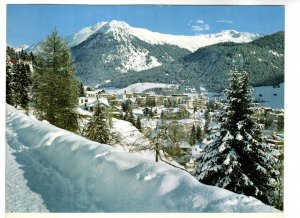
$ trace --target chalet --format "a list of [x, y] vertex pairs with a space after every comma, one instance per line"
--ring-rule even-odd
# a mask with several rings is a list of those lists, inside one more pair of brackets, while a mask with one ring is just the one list
[[95, 111], [94, 110], [95, 105], [98, 103], [103, 106], [105, 107], [109, 107], [110, 106], [107, 100], [108, 99], [102, 98], [98, 98], [100, 99], [96, 99], [90, 100], [82, 105], [83, 108], [91, 112]]

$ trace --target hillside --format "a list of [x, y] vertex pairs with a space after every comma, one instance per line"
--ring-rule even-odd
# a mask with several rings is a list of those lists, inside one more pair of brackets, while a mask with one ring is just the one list
[[[99, 22], [92, 26], [86, 27], [75, 33], [65, 38], [66, 43], [71, 49], [73, 60], [75, 67], [77, 76], [86, 84], [101, 84], [106, 80], [117, 79], [121, 73], [139, 72], [161, 66], [165, 64], [179, 59], [193, 52], [202, 47], [222, 42], [249, 42], [262, 36], [254, 33], [240, 32], [233, 30], [225, 30], [221, 32], [212, 34], [201, 34], [192, 36], [164, 34], [137, 27], [133, 27], [125, 22], [113, 20], [109, 22]], [[41, 42], [38, 42], [26, 49], [27, 52], [32, 52], [36, 55], [41, 48]]]
[[[93, 142], [74, 134], [43, 122], [32, 119], [22, 113], [11, 106], [7, 105], [6, 134], [6, 154], [8, 158], [6, 164], [6, 212], [119, 212], [280, 212], [275, 209], [262, 203], [254, 198], [241, 195], [219, 188], [202, 184], [189, 174], [183, 171], [164, 164], [156, 163], [133, 154], [114, 149], [110, 146]], [[15, 175], [8, 174], [13, 171]], [[14, 179], [17, 174], [18, 180]]]
[[130, 84], [140, 82], [160, 82], [195, 86], [197, 89], [201, 85], [210, 91], [220, 91], [226, 87], [228, 83], [228, 73], [237, 66], [237, 60], [244, 70], [249, 73], [251, 86], [268, 86], [280, 83], [284, 81], [284, 32], [279, 32], [253, 41], [248, 43], [238, 43], [226, 42], [204, 47], [199, 49], [195, 52], [184, 57], [178, 60], [140, 73], [136, 75], [132, 74], [120, 77], [112, 81], [112, 85], [119, 87], [124, 87]]
[[99, 31], [89, 37], [89, 38], [78, 45], [71, 48], [72, 55], [76, 70], [76, 74], [81, 80], [88, 84], [95, 84], [95, 81], [99, 83], [105, 80], [115, 78], [121, 75], [119, 73], [137, 72], [159, 66], [167, 62], [178, 59], [190, 53], [188, 50], [171, 45], [150, 44], [126, 33], [123, 29], [113, 29], [106, 32], [102, 31]]

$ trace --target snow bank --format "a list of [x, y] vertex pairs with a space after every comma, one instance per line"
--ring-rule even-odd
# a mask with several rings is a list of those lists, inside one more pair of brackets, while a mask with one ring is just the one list
[[[46, 208], [51, 212], [184, 212], [280, 212], [264, 204], [254, 198], [236, 194], [226, 190], [201, 184], [194, 177], [183, 171], [159, 163], [155, 163], [132, 154], [119, 151], [109, 146], [93, 142], [74, 134], [43, 122], [31, 119], [12, 107], [7, 105], [7, 117], [6, 121], [7, 143], [13, 154], [17, 163], [22, 166], [23, 175], [27, 182], [27, 187], [41, 197]], [[13, 179], [5, 183], [14, 183]], [[15, 188], [16, 193], [22, 191]], [[15, 193], [5, 193], [10, 196]], [[23, 212], [16, 208], [16, 212]]]

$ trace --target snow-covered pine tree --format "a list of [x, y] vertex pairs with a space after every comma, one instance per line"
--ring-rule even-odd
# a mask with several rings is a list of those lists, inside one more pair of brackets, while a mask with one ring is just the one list
[[196, 172], [196, 176], [200, 182], [224, 188], [234, 192], [256, 197], [266, 203], [271, 205], [274, 199], [272, 193], [276, 188], [278, 180], [278, 159], [273, 156], [273, 148], [268, 144], [264, 143], [261, 136], [261, 132], [259, 127], [252, 118], [252, 106], [251, 91], [249, 87], [249, 81], [248, 74], [245, 72], [232, 71], [231, 74], [231, 83], [228, 90], [226, 90], [227, 102], [224, 113], [221, 119], [220, 132], [220, 136], [213, 141], [213, 143], [207, 145], [203, 153], [197, 161], [198, 165]]
[[207, 109], [204, 114], [205, 121], [204, 128], [204, 132], [206, 135], [209, 134], [210, 131], [209, 130], [210, 118], [209, 113], [209, 109]]
[[34, 68], [33, 100], [35, 104], [35, 109], [39, 118], [44, 119], [57, 126], [72, 131], [77, 131], [77, 121], [76, 110], [78, 103], [78, 83], [75, 76], [69, 48], [60, 36], [57, 31], [53, 31], [41, 45], [41, 49], [35, 59]]
[[196, 130], [194, 124], [192, 127], [191, 133], [189, 139], [189, 144], [191, 145], [195, 145], [196, 141]]
[[12, 66], [11, 59], [7, 51], [6, 58], [6, 102], [11, 105], [14, 105], [13, 92], [13, 81]]
[[107, 117], [105, 115], [105, 108], [99, 104], [99, 102], [95, 105], [94, 112], [94, 113], [91, 119], [87, 125], [87, 129], [85, 135], [88, 139], [101, 143], [108, 143], [110, 139], [110, 134]]

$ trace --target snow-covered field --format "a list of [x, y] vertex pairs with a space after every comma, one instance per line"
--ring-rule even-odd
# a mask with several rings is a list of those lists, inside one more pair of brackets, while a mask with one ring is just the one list
[[[279, 84], [279, 88], [273, 88], [273, 86], [267, 86], [259, 87], [255, 87], [253, 91], [253, 96], [257, 99], [263, 100], [262, 106], [267, 107], [282, 109], [284, 108], [284, 83]], [[261, 95], [261, 96], [258, 95], [262, 94]]]
[[41, 212], [45, 211], [56, 212], [193, 212], [280, 212], [272, 207], [265, 205], [254, 198], [236, 194], [220, 188], [201, 184], [189, 174], [181, 170], [160, 163], [156, 163], [135, 155], [115, 149], [110, 146], [93, 142], [74, 134], [43, 122], [32, 119], [14, 108], [8, 104], [7, 108], [6, 131], [6, 212]]
[[125, 92], [123, 91], [132, 92], [143, 92], [150, 89], [159, 88], [177, 88], [177, 85], [170, 84], [158, 83], [136, 83], [134, 84], [128, 86], [128, 87], [120, 89], [107, 89], [108, 92], [113, 92], [119, 94], [121, 94]]

